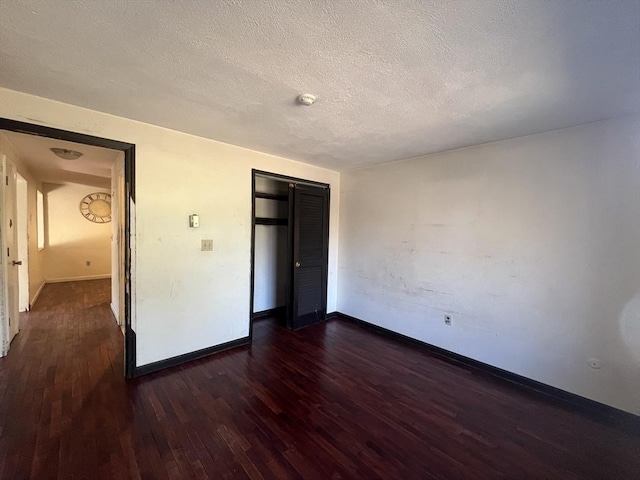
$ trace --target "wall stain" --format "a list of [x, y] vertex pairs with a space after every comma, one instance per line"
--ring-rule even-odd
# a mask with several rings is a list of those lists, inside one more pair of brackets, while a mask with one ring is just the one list
[[438, 290], [434, 289], [431, 289], [423, 287], [418, 287], [417, 290], [419, 291], [423, 291], [428, 292], [441, 294], [446, 295], [450, 295], [450, 293], [448, 292]]
[[42, 120], [30, 117], [25, 117], [25, 119], [33, 122], [45, 125], [50, 125], [50, 123], [48, 122], [42, 121]]

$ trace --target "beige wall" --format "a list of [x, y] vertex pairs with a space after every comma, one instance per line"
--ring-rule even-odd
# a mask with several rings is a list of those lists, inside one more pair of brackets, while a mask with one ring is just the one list
[[[372, 323], [524, 376], [640, 415], [640, 118], [627, 117], [343, 173], [342, 180], [339, 311]], [[590, 368], [591, 358], [600, 360], [601, 369]], [[444, 324], [444, 314], [452, 315], [451, 327]]]
[[[249, 334], [250, 298], [251, 204], [251, 168], [331, 184], [328, 298], [328, 311], [334, 311], [336, 307], [338, 216], [340, 174], [334, 171], [154, 126], [5, 89], [0, 89], [0, 115], [7, 118], [133, 143], [136, 147], [136, 194], [134, 240], [135, 246], [133, 324], [137, 340], [137, 362], [139, 366], [245, 337]], [[200, 214], [200, 228], [188, 228], [188, 216], [191, 212]], [[214, 252], [200, 252], [201, 239], [214, 239]]]
[[38, 251], [37, 242], [37, 232], [36, 193], [38, 189], [42, 190], [42, 184], [38, 182], [16, 152], [15, 148], [6, 135], [0, 132], [0, 149], [14, 164], [18, 172], [27, 181], [28, 187], [28, 231], [29, 243], [28, 247], [29, 263], [29, 290], [30, 302], [32, 305], [44, 284], [44, 251]]
[[45, 247], [45, 278], [47, 282], [65, 281], [109, 277], [111, 270], [111, 223], [100, 224], [89, 221], [82, 216], [79, 209], [80, 202], [86, 195], [96, 192], [110, 193], [108, 189], [76, 184], [60, 185], [44, 184], [46, 200], [47, 233]]

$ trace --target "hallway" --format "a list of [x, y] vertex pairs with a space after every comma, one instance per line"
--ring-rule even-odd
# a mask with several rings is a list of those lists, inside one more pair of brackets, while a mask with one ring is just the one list
[[9, 355], [0, 360], [0, 452], [0, 478], [82, 478], [81, 473], [97, 479], [92, 472], [96, 465], [110, 465], [110, 457], [121, 459], [132, 452], [130, 448], [125, 451], [112, 441], [125, 441], [130, 422], [128, 393], [123, 375], [123, 338], [109, 308], [110, 294], [110, 279], [47, 284], [31, 312], [21, 314], [21, 330], [12, 343]]
[[35, 308], [24, 317], [21, 331], [14, 341], [9, 356], [0, 360], [0, 479], [52, 478], [69, 479], [157, 479], [178, 478], [227, 479], [379, 479], [491, 479], [495, 478], [576, 479], [632, 478], [640, 472], [639, 438], [551, 403], [544, 397], [378, 336], [346, 322], [331, 321], [294, 332], [281, 329], [268, 319], [255, 323], [253, 347], [243, 347], [128, 382], [123, 379], [123, 338], [109, 311], [109, 280], [47, 284]]

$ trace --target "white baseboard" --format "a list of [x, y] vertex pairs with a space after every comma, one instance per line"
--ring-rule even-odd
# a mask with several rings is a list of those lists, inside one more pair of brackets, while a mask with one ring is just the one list
[[46, 283], [46, 281], [43, 281], [33, 297], [30, 301], [30, 309], [33, 308], [34, 305], [42, 291]]
[[115, 319], [116, 323], [116, 324], [120, 325], [118, 314], [115, 309], [113, 303], [110, 302], [110, 309]]
[[46, 279], [46, 283], [57, 283], [77, 281], [95, 280], [100, 279], [107, 279], [111, 278], [111, 274], [104, 274], [100, 275], [81, 276], [75, 277], [63, 277], [50, 279]]

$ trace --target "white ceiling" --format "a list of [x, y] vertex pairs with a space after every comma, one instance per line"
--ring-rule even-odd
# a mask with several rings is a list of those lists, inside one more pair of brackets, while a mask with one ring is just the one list
[[[111, 168], [118, 155], [124, 155], [119, 151], [20, 133], [2, 131], [15, 149], [21, 160], [26, 164], [33, 175], [39, 180], [46, 183], [59, 184], [75, 183], [105, 188], [110, 188], [111, 182]], [[82, 152], [83, 156], [75, 160], [65, 160], [56, 156], [50, 149], [55, 147], [74, 150]]]
[[[383, 1], [363, 0], [194, 1], [27, 0], [0, 2], [0, 84], [5, 87], [311, 163], [342, 170], [595, 121], [640, 111], [640, 1], [604, 0]], [[319, 100], [311, 107], [296, 106], [294, 99], [301, 92], [315, 93]]]

